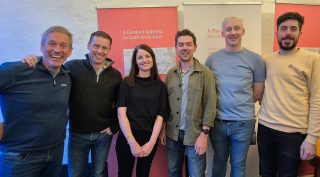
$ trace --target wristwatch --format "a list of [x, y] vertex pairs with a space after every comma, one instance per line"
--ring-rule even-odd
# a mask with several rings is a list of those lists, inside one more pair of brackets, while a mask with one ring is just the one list
[[204, 129], [204, 128], [200, 131], [202, 132], [206, 135], [209, 135], [210, 131], [209, 129]]

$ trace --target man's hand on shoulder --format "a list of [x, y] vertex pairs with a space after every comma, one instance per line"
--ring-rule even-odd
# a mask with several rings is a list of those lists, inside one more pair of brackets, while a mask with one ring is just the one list
[[37, 61], [38, 63], [38, 59], [36, 55], [31, 55], [27, 56], [22, 59], [21, 60], [22, 63], [26, 63], [29, 67], [31, 67], [35, 68], [36, 66]]

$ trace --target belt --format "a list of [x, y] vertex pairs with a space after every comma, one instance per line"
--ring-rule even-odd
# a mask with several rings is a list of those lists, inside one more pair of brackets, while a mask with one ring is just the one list
[[222, 122], [237, 122], [237, 120], [229, 120], [217, 119], [216, 117], [215, 121]]

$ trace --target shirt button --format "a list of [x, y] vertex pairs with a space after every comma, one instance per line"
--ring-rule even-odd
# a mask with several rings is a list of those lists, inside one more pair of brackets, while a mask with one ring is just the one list
[[176, 112], [176, 114], [179, 114], [179, 112]]
[[177, 98], [177, 100], [180, 100], [180, 98]]

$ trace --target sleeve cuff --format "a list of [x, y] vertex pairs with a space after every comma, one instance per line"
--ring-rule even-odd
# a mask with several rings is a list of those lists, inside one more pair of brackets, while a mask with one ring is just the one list
[[315, 136], [308, 134], [305, 140], [306, 141], [312, 144], [316, 144], [318, 138]]

